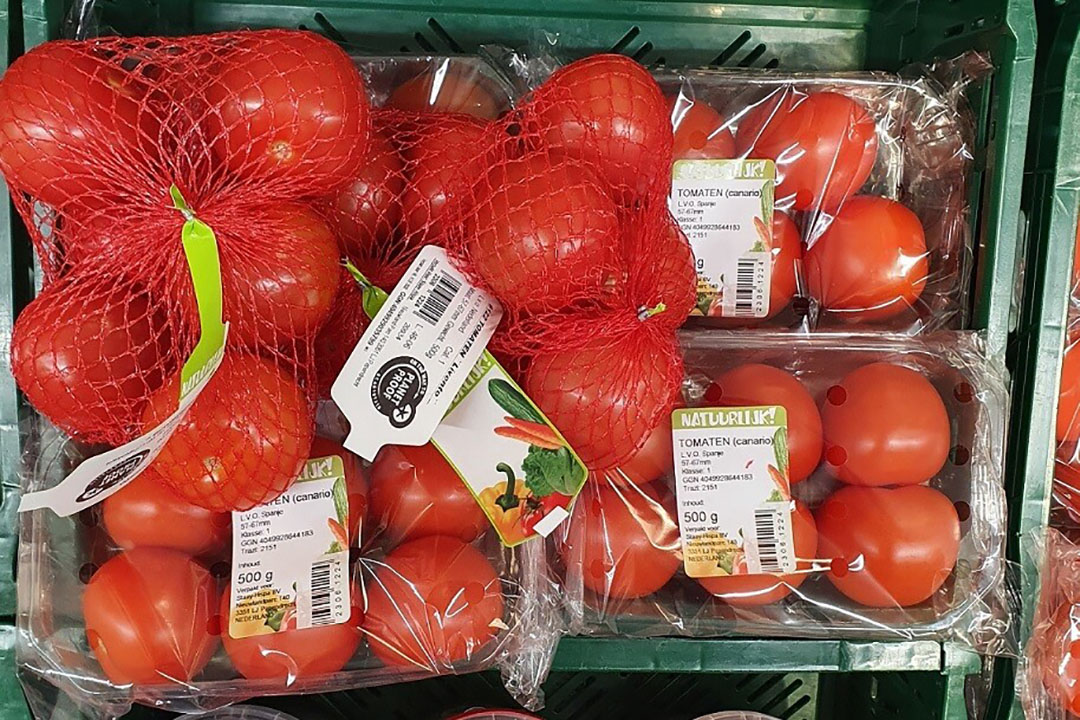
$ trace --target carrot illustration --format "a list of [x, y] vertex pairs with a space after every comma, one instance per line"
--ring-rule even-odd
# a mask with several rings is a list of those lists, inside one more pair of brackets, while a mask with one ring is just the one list
[[531, 444], [544, 449], [556, 450], [563, 446], [561, 443], [554, 443], [544, 438], [539, 437], [532, 434], [511, 426], [501, 426], [495, 428], [494, 431], [497, 435]]
[[328, 518], [327, 523], [337, 542], [343, 550], [349, 548], [349, 543], [347, 534], [341, 524], [336, 519]]
[[766, 227], [761, 219], [756, 216], [753, 219], [754, 226], [756, 231], [763, 246], [767, 249], [771, 249], [771, 243], [772, 241], [770, 229]]
[[562, 441], [552, 428], [545, 424], [521, 419], [511, 416], [505, 416], [504, 419], [509, 425], [544, 440], [561, 445]]
[[777, 468], [770, 464], [767, 469], [771, 478], [774, 482], [780, 492], [781, 496], [784, 500], [791, 500], [790, 484], [787, 477], [778, 470]]

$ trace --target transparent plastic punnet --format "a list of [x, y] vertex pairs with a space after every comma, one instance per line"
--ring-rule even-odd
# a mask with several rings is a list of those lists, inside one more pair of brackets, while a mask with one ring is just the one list
[[570, 631], [574, 634], [707, 637], [727, 635], [872, 638], [929, 638], [958, 641], [986, 650], [1009, 652], [1011, 637], [1003, 597], [1005, 508], [1001, 474], [1007, 401], [1004, 369], [984, 357], [977, 335], [939, 332], [916, 338], [845, 334], [799, 336], [686, 329], [681, 335], [685, 372], [680, 405], [689, 408], [784, 406], [787, 416], [782, 459], [769, 460], [774, 494], [790, 517], [794, 572], [754, 572], [746, 566], [752, 550], [743, 538], [732, 552], [710, 559], [716, 570], [709, 577], [688, 577], [680, 526], [693, 519], [677, 503], [671, 427], [663, 423], [636, 456], [621, 467], [593, 473], [568, 525], [550, 545], [552, 563], [562, 579]]
[[[36, 61], [49, 63], [57, 47], [101, 69], [82, 78], [93, 93], [134, 73], [148, 85], [135, 116], [154, 118], [160, 131], [154, 142], [139, 132], [128, 161], [147, 172], [97, 172], [119, 159], [95, 160], [87, 150], [62, 144], [52, 150], [87, 163], [73, 177], [71, 197], [38, 198], [30, 185], [10, 182], [45, 271], [43, 297], [61, 299], [61, 311], [27, 311], [20, 381], [40, 411], [24, 427], [24, 492], [54, 487], [83, 461], [143, 429], [146, 398], [176, 394], [170, 383], [198, 334], [187, 299], [191, 280], [177, 251], [183, 217], [150, 192], [180, 169], [194, 186], [204, 170], [213, 179], [205, 195], [187, 197], [194, 212], [216, 232], [225, 277], [225, 319], [252, 328], [235, 347], [233, 331], [223, 367], [194, 405], [163, 456], [132, 482], [94, 507], [66, 519], [42, 509], [21, 516], [18, 657], [22, 672], [58, 686], [90, 717], [117, 717], [137, 702], [180, 712], [201, 712], [252, 697], [352, 688], [490, 668], [508, 661], [521, 637], [551, 635], [528, 624], [544, 614], [528, 606], [539, 601], [541, 546], [505, 549], [460, 480], [421, 448], [392, 448], [381, 464], [369, 465], [339, 445], [345, 430], [324, 392], [364, 328], [362, 295], [339, 263], [346, 256], [367, 274], [390, 287], [423, 245], [442, 243], [442, 209], [456, 194], [461, 157], [472, 157], [476, 133], [513, 105], [513, 94], [488, 63], [477, 57], [353, 57], [308, 33], [274, 31], [177, 38], [107, 39], [39, 46]], [[365, 110], [354, 131], [363, 139], [332, 171], [269, 171], [267, 181], [246, 144], [227, 145], [245, 157], [233, 168], [207, 128], [197, 77], [217, 88], [215, 52], [233, 61], [269, 61], [266, 37], [286, 49], [274, 61], [310, 70], [278, 79], [287, 105], [295, 83], [319, 79], [319, 55], [300, 57], [291, 44], [315, 43]], [[313, 532], [330, 533], [330, 548], [344, 554], [350, 601], [343, 622], [297, 629], [299, 609], [269, 613], [259, 634], [235, 639], [229, 629], [235, 511], [262, 506], [286, 492], [300, 492], [307, 460], [333, 456], [341, 459], [341, 493], [335, 484], [328, 517], [312, 517]], [[230, 273], [240, 267], [254, 283], [282, 256], [277, 250], [293, 241], [267, 213], [286, 201], [317, 231], [319, 260], [327, 265], [318, 311], [282, 331], [296, 300], [230, 293]], [[89, 425], [77, 406], [49, 404], [56, 383], [22, 383], [66, 336], [65, 322], [86, 333], [67, 308], [101, 305], [118, 350], [91, 344], [74, 363], [91, 380]], [[180, 497], [165, 481], [170, 464], [212, 442], [233, 444], [221, 455], [237, 472], [210, 473]], [[449, 513], [423, 488], [448, 479], [474, 513]], [[106, 210], [92, 204], [82, 182], [121, 188]], [[229, 486], [245, 468], [265, 485], [244, 494]], [[72, 90], [45, 109], [78, 112], [81, 95]], [[48, 714], [53, 701], [38, 692], [32, 699], [37, 713]], [[251, 201], [231, 216], [229, 188]], [[157, 219], [154, 236], [137, 232], [137, 218]], [[236, 121], [258, 143], [266, 125]], [[169, 271], [146, 275], [148, 266], [168, 253]], [[182, 150], [172, 140], [184, 127], [195, 134]], [[72, 257], [72, 237], [94, 246]], [[80, 224], [65, 220], [86, 211], [99, 219]], [[252, 82], [276, 80], [270, 70], [251, 74]], [[139, 262], [120, 270], [117, 259], [138, 254]], [[274, 483], [258, 468], [276, 461]], [[125, 119], [96, 105], [108, 123]], [[145, 277], [160, 279], [171, 276], [148, 293]], [[90, 232], [92, 222], [108, 223], [109, 233]], [[96, 126], [90, 136], [104, 141], [109, 132]], [[316, 98], [334, 104], [326, 84]], [[270, 311], [264, 316], [243, 314], [251, 306]]]
[[[974, 124], [963, 97], [966, 86], [985, 77], [990, 67], [985, 58], [971, 54], [931, 68], [919, 67], [901, 73], [865, 72], [819, 74], [710, 70], [656, 71], [656, 76], [668, 99], [674, 132], [672, 208], [699, 255], [699, 296], [694, 314], [715, 327], [756, 326], [902, 330], [909, 333], [964, 326], [973, 258], [968, 197], [971, 185]], [[687, 200], [687, 191], [714, 177], [706, 167], [730, 159], [774, 161], [776, 181], [771, 227], [763, 213], [754, 233], [731, 201]], [[752, 259], [763, 251], [769, 254], [770, 282], [747, 286], [746, 274], [736, 273], [736, 258]], [[748, 313], [741, 298], [767, 288], [769, 299], [762, 312]], [[715, 188], [733, 185], [713, 180]]]

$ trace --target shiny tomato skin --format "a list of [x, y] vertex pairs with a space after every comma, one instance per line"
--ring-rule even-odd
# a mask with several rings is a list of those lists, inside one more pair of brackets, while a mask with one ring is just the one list
[[810, 294], [819, 300], [825, 311], [841, 320], [855, 322], [890, 318], [913, 307], [925, 288], [929, 272], [928, 254], [923, 227], [915, 214], [901, 204], [886, 198], [866, 195], [850, 198], [821, 235], [809, 247], [803, 260]]
[[374, 581], [367, 583], [367, 603], [363, 628], [373, 654], [389, 667], [419, 667], [435, 672], [448, 670], [454, 663], [482, 656], [485, 647], [498, 634], [497, 621], [503, 620], [504, 604], [500, 579], [490, 561], [477, 549], [455, 538], [435, 535], [409, 541], [390, 552], [382, 562], [372, 563]]
[[778, 602], [800, 586], [808, 576], [816, 556], [818, 537], [813, 514], [804, 504], [796, 500], [791, 516], [794, 552], [797, 559], [796, 572], [788, 574], [741, 574], [717, 577], [696, 578], [698, 582], [710, 593], [733, 606], [748, 607], [764, 605]]
[[1059, 443], [1076, 443], [1080, 436], [1080, 349], [1080, 343], [1073, 343], [1065, 349], [1062, 364], [1061, 377], [1056, 416], [1056, 438]]
[[1035, 627], [1028, 651], [1028, 661], [1034, 664], [1041, 677], [1043, 685], [1053, 698], [1065, 708], [1070, 716], [1080, 715], [1080, 607], [1073, 603], [1065, 602], [1048, 618], [1043, 626]]
[[343, 464], [348, 501], [349, 517], [349, 536], [350, 544], [355, 546], [358, 542], [366, 519], [368, 504], [368, 486], [361, 458], [334, 441], [320, 436], [314, 436], [308, 456], [313, 459], [322, 457], [335, 456], [341, 458]]
[[492, 166], [478, 187], [474, 208], [465, 219], [467, 250], [473, 266], [503, 305], [520, 310], [560, 309], [580, 294], [596, 296], [614, 271], [619, 245], [619, 224], [615, 207], [593, 175], [570, 161], [554, 159], [547, 154], [537, 153]]
[[31, 50], [11, 64], [0, 84], [0, 169], [12, 185], [55, 207], [105, 194], [110, 188], [107, 170], [115, 171], [117, 162], [127, 166], [140, 164], [144, 155], [138, 137], [155, 138], [157, 125], [150, 114], [139, 110], [147, 88], [135, 73], [124, 71], [117, 63], [95, 55], [90, 47], [48, 42]]
[[[960, 540], [960, 524], [953, 503], [937, 490], [924, 486], [909, 486], [891, 489], [869, 487], [845, 486], [833, 493], [816, 512], [819, 541], [817, 553], [819, 557], [832, 560], [838, 559], [849, 569], [840, 575], [831, 569], [827, 576], [839, 591], [859, 604], [870, 607], [906, 607], [926, 601], [939, 589], [952, 572], [957, 559]], [[860, 555], [865, 563], [862, 570], [854, 568]]]
[[364, 83], [348, 55], [332, 42], [314, 33], [291, 31], [259, 31], [238, 39], [216, 68], [203, 94], [209, 107], [205, 128], [216, 154], [228, 169], [245, 180], [284, 181], [327, 191], [353, 177], [360, 168], [366, 154], [369, 132], [369, 105]]
[[491, 93], [486, 90], [478, 80], [478, 72], [461, 69], [448, 69], [441, 67], [434, 71], [426, 71], [406, 81], [392, 91], [386, 103], [387, 107], [416, 112], [439, 112], [460, 113], [487, 120], [495, 119], [499, 113], [499, 105]]
[[681, 96], [668, 97], [668, 104], [674, 133], [673, 142], [673, 159], [727, 159], [736, 157], [735, 139], [722, 118], [716, 110], [702, 100], [691, 100]]
[[787, 371], [768, 365], [751, 363], [738, 366], [717, 377], [706, 395], [707, 402], [729, 407], [769, 405], [780, 405], [786, 408], [790, 483], [797, 483], [807, 478], [817, 467], [821, 459], [823, 443], [822, 419], [815, 401], [801, 381]]
[[655, 485], [623, 486], [589, 483], [578, 497], [561, 549], [568, 567], [580, 568], [583, 585], [603, 600], [623, 600], [643, 597], [658, 591], [671, 580], [680, 565], [679, 550], [680, 544], [675, 507], [670, 495], [661, 496]]
[[616, 468], [590, 473], [590, 480], [595, 482], [626, 483], [637, 485], [648, 484], [662, 477], [671, 476], [674, 470], [673, 443], [670, 411], [659, 415], [657, 425], [649, 432], [640, 448], [635, 451], [628, 460], [621, 462]]
[[[674, 217], [668, 214], [664, 219], [663, 236], [654, 248], [646, 247], [639, 251], [656, 258], [647, 265], [645, 273], [648, 283], [654, 288], [653, 292], [642, 295], [642, 306], [656, 307], [663, 302], [664, 311], [653, 317], [652, 321], [669, 325], [673, 328], [679, 328], [693, 309], [697, 299], [697, 275], [693, 250]], [[631, 250], [627, 252], [640, 252]]]
[[487, 169], [484, 159], [483, 147], [488, 124], [469, 116], [456, 114], [424, 116], [424, 121], [418, 123], [415, 139], [401, 146], [408, 181], [402, 199], [404, 235], [411, 244], [424, 244], [441, 241], [446, 227], [449, 200], [463, 196], [471, 183]]
[[[308, 458], [313, 435], [313, 420], [306, 396], [293, 379], [269, 361], [256, 356], [227, 352], [219, 369], [193, 404], [161, 452], [151, 465], [168, 485], [191, 503], [216, 511], [245, 510], [275, 499], [292, 484]], [[143, 432], [154, 428], [177, 408], [180, 376], [178, 372], [152, 396], [143, 415]]]
[[121, 548], [152, 547], [172, 549], [194, 556], [206, 556], [217, 557], [229, 544], [231, 533], [231, 515], [212, 511], [190, 503], [166, 485], [153, 468], [148, 468], [122, 489], [103, 501], [103, 516], [105, 528], [112, 540]]
[[231, 322], [229, 345], [249, 348], [258, 344], [277, 347], [291, 340], [314, 335], [330, 313], [341, 277], [338, 242], [325, 221], [308, 208], [294, 203], [270, 204], [264, 211], [265, 221], [275, 229], [275, 242], [255, 259], [243, 251], [243, 238], [226, 238], [223, 242], [235, 241], [235, 249], [223, 254], [224, 318]]
[[401, 199], [405, 186], [404, 162], [398, 150], [392, 142], [387, 129], [376, 126], [370, 137], [369, 151], [362, 168], [351, 180], [340, 188], [331, 200], [329, 217], [345, 255], [353, 259], [369, 256], [375, 244], [387, 241], [394, 233], [402, 216]]
[[621, 55], [597, 54], [571, 63], [557, 70], [534, 94], [531, 104], [540, 140], [548, 149], [563, 153], [592, 169], [608, 187], [614, 198], [625, 205], [656, 187], [657, 181], [671, 171], [668, 164], [672, 143], [671, 117], [665, 98], [649, 72], [637, 62]]
[[116, 685], [148, 685], [184, 682], [196, 677], [215, 652], [218, 644], [217, 630], [214, 620], [218, 605], [214, 579], [208, 570], [185, 554], [174, 550], [155, 548], [136, 548], [113, 557], [96, 571], [85, 588], [82, 601], [88, 644], [109, 680]]
[[431, 443], [420, 446], [383, 446], [372, 465], [369, 499], [371, 521], [375, 532], [383, 531], [389, 545], [434, 535], [454, 537], [466, 542], [471, 542], [486, 532], [489, 523], [479, 504], [452, 466]]
[[91, 275], [70, 275], [51, 285], [22, 310], [16, 321], [11, 338], [11, 360], [13, 377], [34, 407], [64, 431], [91, 441], [117, 445], [131, 439], [147, 396], [158, 389], [173, 366], [170, 336], [163, 311], [144, 293], [122, 283], [112, 284]]
[[303, 629], [294, 628], [271, 634], [234, 638], [229, 634], [227, 620], [230, 616], [230, 586], [226, 585], [222, 594], [220, 608], [222, 644], [232, 664], [243, 677], [250, 679], [271, 680], [290, 685], [299, 680], [337, 672], [343, 668], [355, 654], [363, 639], [362, 590], [354, 585], [351, 589], [352, 612], [347, 622]]
[[921, 484], [934, 477], [946, 463], [951, 443], [951, 432], [948, 414], [938, 391], [921, 373], [906, 367], [882, 362], [867, 365], [852, 371], [828, 391], [822, 407], [822, 424], [824, 437], [826, 466], [840, 481], [855, 485], [882, 486]]
[[[314, 363], [320, 398], [328, 398], [333, 384], [353, 350], [370, 323], [370, 319], [363, 309], [363, 292], [359, 285], [343, 266], [338, 291], [327, 319], [313, 340]], [[378, 281], [372, 280], [377, 286], [383, 287]]]
[[820, 209], [832, 213], [864, 185], [874, 165], [878, 144], [875, 121], [862, 104], [841, 94], [832, 92], [816, 92], [796, 98], [792, 93], [772, 96], [756, 106], [742, 118], [736, 137], [740, 155], [755, 158], [768, 158], [776, 161], [777, 183], [775, 193], [777, 205], [784, 209], [790, 202], [796, 210]]
[[537, 356], [527, 368], [524, 390], [560, 431], [590, 470], [604, 470], [615, 467], [629, 458], [644, 442], [660, 416], [669, 407], [672, 394], [672, 374], [679, 369], [674, 338], [664, 338], [645, 333], [614, 342], [598, 338], [578, 349], [547, 353]]

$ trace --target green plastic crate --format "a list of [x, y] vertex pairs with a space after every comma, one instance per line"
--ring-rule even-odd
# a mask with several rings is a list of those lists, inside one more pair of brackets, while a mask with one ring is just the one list
[[[1009, 347], [1010, 365], [1015, 368], [1010, 452], [1006, 465], [1010, 476], [1027, 480], [1013, 485], [1010, 497], [1012, 553], [1022, 559], [1021, 595], [1024, 599], [1020, 640], [1026, 643], [1038, 594], [1037, 531], [1047, 526], [1053, 477], [1057, 399], [1067, 328], [1067, 313], [1074, 248], [1080, 204], [1080, 3], [1036, 0], [1037, 20], [1042, 41], [1038, 47], [1027, 156], [1021, 204], [1028, 223], [1026, 270], [1019, 326]], [[998, 698], [998, 717], [1023, 718], [1018, 699], [1011, 696]], [[995, 684], [1000, 687], [1014, 684], [1015, 664], [1000, 663]]]
[[[891, 69], [975, 49], [989, 53], [997, 69], [992, 80], [972, 100], [978, 123], [971, 219], [977, 254], [969, 327], [986, 330], [991, 351], [1003, 354], [1018, 312], [1014, 299], [1021, 256], [1020, 189], [1008, 181], [1021, 173], [1034, 65], [1035, 22], [1030, 0], [827, 0], [711, 3], [693, 0], [638, 2], [626, 0], [224, 0], [98, 0], [101, 24], [124, 34], [201, 32], [244, 27], [299, 27], [316, 30], [370, 52], [469, 52], [485, 41], [524, 46], [542, 29], [559, 33], [561, 48], [577, 54], [614, 49], [648, 64], [733, 66], [788, 69]], [[639, 688], [654, 682], [710, 696], [709, 709], [721, 709], [740, 683], [799, 683], [809, 700], [789, 711], [793, 718], [964, 718], [964, 682], [984, 669], [978, 656], [937, 642], [866, 643], [834, 640], [575, 639], [563, 640], [548, 688], [551, 717], [571, 717], [556, 701], [586, 692], [576, 686], [604, 689], [600, 708], [574, 717], [637, 717], [644, 700]], [[411, 707], [438, 692], [450, 706], [468, 697], [478, 704], [496, 697], [476, 691], [477, 683], [493, 684], [491, 677], [435, 679], [422, 684], [341, 694], [327, 703], [355, 702], [374, 709], [378, 697], [394, 697]], [[26, 48], [59, 36], [70, 0], [23, 0], [22, 21]], [[675, 705], [671, 717], [692, 717], [698, 705]], [[301, 707], [324, 702], [307, 699]]]

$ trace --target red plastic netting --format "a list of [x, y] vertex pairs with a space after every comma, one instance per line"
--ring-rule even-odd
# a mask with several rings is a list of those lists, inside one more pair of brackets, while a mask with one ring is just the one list
[[[181, 242], [182, 214], [174, 208], [169, 188], [176, 185], [195, 215], [215, 231], [220, 256], [225, 319], [231, 323], [226, 363], [190, 415], [208, 420], [204, 427], [189, 418], [157, 462], [159, 473], [187, 498], [216, 509], [244, 508], [271, 499], [288, 486], [306, 455], [312, 431], [310, 392], [315, 381], [311, 342], [330, 314], [342, 280], [338, 239], [320, 210], [325, 198], [361, 174], [368, 157], [371, 121], [366, 89], [350, 58], [332, 42], [307, 32], [259, 31], [172, 38], [119, 38], [47, 43], [16, 60], [0, 82], [0, 166], [29, 229], [44, 272], [44, 291], [19, 317], [13, 336], [13, 372], [32, 403], [62, 429], [85, 440], [115, 445], [127, 441], [177, 402], [176, 372], [198, 339], [199, 327], [190, 274]], [[223, 407], [236, 411], [228, 429], [214, 427], [211, 416], [224, 422]]]
[[504, 321], [492, 345], [500, 357], [517, 358], [526, 391], [548, 415], [591, 469], [609, 468], [632, 456], [670, 408], [683, 373], [675, 333], [695, 303], [695, 276], [691, 250], [666, 208], [673, 137], [666, 102], [646, 69], [621, 56], [593, 56], [560, 69], [512, 112], [489, 128], [483, 144], [484, 171], [476, 174], [467, 194], [454, 208], [461, 215], [447, 241], [464, 270], [504, 304]]

